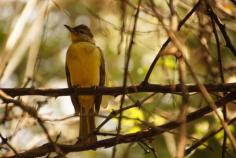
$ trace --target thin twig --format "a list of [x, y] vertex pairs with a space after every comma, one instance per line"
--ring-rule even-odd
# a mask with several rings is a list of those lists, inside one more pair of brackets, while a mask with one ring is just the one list
[[5, 144], [13, 151], [15, 155], [18, 155], [18, 153], [16, 149], [8, 142], [8, 139], [3, 137], [1, 133], [0, 132], [1, 144]]
[[120, 18], [122, 22], [122, 23], [120, 31], [120, 40], [118, 46], [118, 56], [121, 52], [122, 44], [124, 39], [124, 35], [126, 23], [125, 22], [126, 18], [125, 20], [126, 16], [125, 18], [126, 12], [126, 7], [125, 2], [126, 1], [122, 0], [120, 4], [121, 17]]
[[[210, 8], [208, 4], [208, 10], [207, 10], [209, 15], [211, 19], [213, 31], [215, 37], [217, 49], [218, 61], [218, 68], [220, 73], [221, 83], [225, 83], [223, 69], [222, 61], [221, 58], [222, 58], [221, 55], [220, 42], [216, 28], [215, 23], [214, 17], [213, 16], [210, 12], [211, 9]], [[226, 149], [227, 147], [226, 148], [227, 135], [225, 131], [224, 134], [222, 147], [222, 151], [221, 158], [225, 158]], [[225, 105], [223, 108], [223, 117], [224, 121], [227, 121], [227, 111]]]
[[143, 145], [139, 145], [144, 149], [145, 152], [150, 153], [150, 150], [153, 154], [154, 158], [158, 158], [157, 154], [154, 148], [143, 141], [142, 140], [140, 141], [147, 149], [148, 147], [148, 150], [143, 147], [141, 146]]
[[[161, 57], [162, 53], [167, 46], [171, 40], [171, 38], [169, 37], [162, 46], [157, 54], [149, 68], [147, 73], [142, 84], [147, 84], [151, 74], [159, 58]], [[198, 8], [200, 5], [200, 0], [199, 0], [189, 12], [183, 19], [183, 20], [180, 21], [178, 25], [178, 32], [181, 28], [191, 16]]]
[[[185, 150], [185, 154], [186, 156], [192, 152], [194, 150], [211, 138], [224, 129], [223, 127], [220, 128], [206, 135], [202, 138], [196, 142], [191, 146], [189, 147]], [[229, 125], [235, 122], [236, 120], [236, 118], [234, 118], [228, 122], [228, 126]]]
[[20, 108], [25, 112], [26, 112], [31, 116], [37, 120], [40, 126], [46, 135], [50, 143], [51, 142], [53, 146], [53, 147], [58, 154], [62, 156], [64, 156], [63, 152], [61, 150], [56, 144], [57, 143], [54, 143], [50, 135], [49, 134], [47, 129], [43, 123], [43, 121], [38, 116], [37, 111], [33, 108], [29, 106], [26, 105], [19, 100], [16, 100], [12, 98], [13, 97], [7, 95], [7, 94], [0, 90], [0, 98], [6, 103], [13, 103]]
[[131, 105], [124, 107], [124, 108], [112, 111], [101, 124], [97, 127], [95, 132], [97, 132], [110, 120], [122, 111], [128, 110], [128, 109], [136, 107], [140, 107], [143, 103], [155, 95], [155, 93], [152, 94], [146, 97], [140, 101], [135, 102], [133, 105]]
[[[127, 85], [127, 81], [129, 65], [131, 57], [132, 48], [133, 48], [134, 41], [133, 41], [135, 36], [137, 24], [139, 14], [141, 3], [142, 0], [140, 0], [138, 1], [138, 5], [134, 18], [134, 22], [132, 30], [132, 34], [131, 35], [129, 44], [125, 57], [125, 62], [123, 83], [123, 89], [124, 91]], [[120, 134], [121, 126], [122, 114], [122, 110], [119, 115], [120, 116], [118, 120], [117, 134], [119, 135]], [[120, 105], [120, 109], [124, 108], [123, 107], [125, 97], [125, 93], [123, 93], [121, 98]], [[112, 154], [112, 158], [115, 158], [116, 148], [116, 146], [114, 146]], [[117, 137], [117, 141], [119, 139], [118, 135]]]
[[228, 47], [234, 55], [235, 57], [236, 55], [236, 50], [231, 41], [226, 31], [226, 29], [225, 25], [221, 23], [221, 22], [210, 6], [208, 5], [209, 8], [208, 11], [216, 23], [220, 30], [222, 34], [226, 44], [226, 47]]

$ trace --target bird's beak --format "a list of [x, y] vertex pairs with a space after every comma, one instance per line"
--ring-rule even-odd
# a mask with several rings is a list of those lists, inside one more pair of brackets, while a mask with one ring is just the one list
[[67, 25], [64, 25], [70, 32], [74, 32], [73, 28]]

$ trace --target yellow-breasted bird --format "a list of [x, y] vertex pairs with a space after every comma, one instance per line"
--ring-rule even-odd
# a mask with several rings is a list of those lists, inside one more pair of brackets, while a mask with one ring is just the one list
[[[68, 85], [70, 87], [74, 86], [83, 87], [91, 87], [104, 86], [105, 82], [105, 69], [104, 58], [102, 52], [99, 47], [96, 46], [93, 39], [93, 35], [90, 30], [86, 25], [79, 25], [75, 27], [71, 27], [67, 25], [64, 26], [69, 30], [71, 34], [71, 38], [72, 42], [68, 49], [66, 56], [66, 73]], [[71, 95], [71, 99], [75, 110], [75, 113], [80, 115], [80, 120], [79, 141], [85, 144], [91, 144], [96, 142], [98, 137], [93, 133], [95, 129], [95, 111], [99, 112], [102, 96], [100, 95], [81, 95], [79, 96], [75, 95]]]

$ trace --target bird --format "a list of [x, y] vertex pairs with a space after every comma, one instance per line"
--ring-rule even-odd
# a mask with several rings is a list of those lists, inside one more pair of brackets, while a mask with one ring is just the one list
[[[66, 56], [66, 61], [65, 68], [68, 87], [100, 87], [104, 86], [105, 82], [105, 66], [104, 57], [102, 52], [100, 48], [96, 45], [92, 34], [88, 26], [83, 24], [73, 27], [67, 25], [63, 25], [69, 30], [71, 37], [71, 43], [67, 51]], [[75, 114], [79, 115], [80, 117], [79, 134], [78, 141], [86, 145], [90, 145], [97, 142], [97, 138], [94, 132], [96, 128], [95, 127], [95, 114], [99, 112], [100, 106], [102, 99], [102, 95], [97, 94], [95, 95], [80, 95], [72, 94], [70, 97], [75, 110]]]

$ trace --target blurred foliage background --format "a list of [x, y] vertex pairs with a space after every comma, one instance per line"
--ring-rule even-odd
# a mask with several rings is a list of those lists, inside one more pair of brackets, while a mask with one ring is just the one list
[[[123, 1], [127, 11], [122, 19], [122, 2], [117, 0], [90, 0], [86, 1], [72, 0], [0, 0], [1, 11], [0, 18], [0, 86], [10, 88], [19, 87], [62, 88], [67, 87], [65, 75], [65, 55], [70, 42], [69, 34], [63, 25], [67, 24], [73, 26], [80, 24], [86, 24], [91, 28], [97, 45], [102, 49], [105, 56], [108, 86], [121, 86], [123, 82], [125, 52], [127, 48], [131, 33], [137, 4], [137, 0]], [[204, 83], [221, 83], [218, 65], [217, 46], [212, 29], [211, 21], [204, 7], [201, 7], [188, 19], [183, 27], [176, 35], [186, 51], [186, 57], [200, 81]], [[129, 69], [128, 78], [128, 85], [136, 85], [142, 82], [153, 60], [168, 36], [159, 21], [152, 13], [147, 0], [143, 0], [138, 20]], [[78, 118], [73, 116], [74, 110], [69, 97], [63, 97], [53, 98], [37, 96], [31, 97], [25, 96], [20, 98], [33, 107], [38, 109], [39, 115], [43, 118], [51, 136], [55, 139], [60, 134], [58, 142], [70, 144], [75, 142], [78, 135]], [[122, 121], [122, 134], [137, 132], [148, 127], [144, 122], [154, 125], [159, 125], [178, 118], [183, 98], [177, 94], [166, 94], [158, 93], [146, 100], [140, 108], [133, 108], [123, 112], [126, 117]], [[40, 128], [36, 121], [18, 108], [1, 103], [0, 108], [0, 115], [1, 121], [0, 130], [2, 135], [9, 138], [9, 143], [19, 152], [24, 151], [43, 144], [47, 142], [47, 138]], [[175, 55], [177, 49], [170, 43], [158, 61], [149, 80], [150, 83], [159, 84], [175, 84], [179, 83], [178, 61]], [[209, 2], [219, 18], [226, 26], [228, 35], [235, 46], [236, 40], [236, 6], [233, 0], [217, 0]], [[164, 24], [169, 28], [178, 24], [197, 2], [196, 0], [175, 0], [174, 5], [177, 18], [173, 23], [168, 1], [155, 1], [157, 9], [163, 17]], [[211, 113], [200, 120], [187, 124], [187, 146], [220, 127], [219, 120]], [[167, 132], [147, 142], [156, 152], [159, 157], [171, 158], [175, 156], [178, 142], [178, 130], [171, 132]], [[188, 156], [192, 158], [203, 157], [221, 157], [221, 148], [223, 137], [223, 132], [219, 132]], [[223, 38], [218, 30], [225, 82], [236, 82], [235, 56], [226, 46]], [[153, 153], [145, 151], [139, 143], [117, 145], [117, 157], [139, 158], [154, 157]], [[68, 154], [68, 157], [107, 157], [111, 157], [112, 148]], [[188, 113], [207, 105], [201, 94], [190, 94], [188, 104]], [[119, 109], [120, 97], [110, 98], [108, 109], [101, 109], [100, 114], [107, 115], [114, 109]], [[151, 93], [139, 93], [126, 96], [125, 101], [125, 107], [131, 104], [146, 97]], [[115, 132], [117, 127], [117, 119], [112, 119], [101, 130], [105, 132]], [[235, 117], [235, 104], [231, 103], [228, 107], [228, 119]], [[10, 155], [14, 152], [4, 145], [0, 146], [0, 155]], [[193, 80], [186, 68], [186, 84], [194, 84]], [[230, 143], [228, 141], [228, 156], [234, 157]], [[125, 31], [121, 34], [122, 23], [125, 22]], [[235, 123], [230, 127], [235, 135]], [[104, 118], [97, 117], [97, 125]], [[100, 135], [99, 139], [106, 138]], [[219, 94], [214, 94], [215, 99]]]

